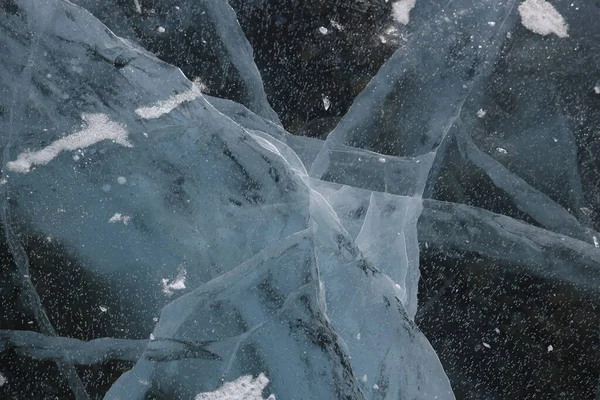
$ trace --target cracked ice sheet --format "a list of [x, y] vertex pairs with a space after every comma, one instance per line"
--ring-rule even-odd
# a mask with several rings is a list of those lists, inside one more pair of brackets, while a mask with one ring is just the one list
[[[31, 108], [37, 111], [27, 119], [19, 120], [18, 108], [28, 100], [16, 97], [16, 115], [20, 129], [36, 135], [15, 135], [11, 151], [18, 154], [29, 148], [40, 148], [39, 142], [51, 142], [58, 136], [81, 129], [78, 115], [58, 111], [68, 104], [88, 104], [90, 108], [127, 127], [130, 149], [106, 140], [90, 144], [76, 164], [69, 155], [61, 153], [50, 162], [24, 175], [13, 173], [9, 175], [11, 196], [21, 207], [12, 211], [18, 230], [42, 232], [67, 248], [75, 258], [90, 260], [85, 265], [90, 272], [108, 276], [111, 285], [123, 284], [131, 291], [123, 310], [134, 326], [151, 317], [167, 300], [161, 286], [161, 279], [176, 277], [178, 267], [187, 262], [186, 287], [193, 288], [229, 270], [281, 237], [306, 228], [307, 190], [299, 185], [292, 172], [282, 168], [283, 162], [273, 158], [238, 125], [200, 98], [183, 103], [161, 118], [141, 121], [135, 114], [136, 109], [149, 106], [193, 87], [177, 68], [169, 66], [111, 34], [87, 12], [66, 2], [54, 1], [53, 13], [31, 11], [30, 16], [40, 38], [40, 46], [49, 50], [44, 63], [32, 67], [30, 77], [7, 72], [0, 75], [3, 88], [20, 93], [19, 84], [30, 87]], [[14, 30], [0, 39], [11, 51], [5, 58], [7, 65], [21, 66], [22, 60], [12, 55], [28, 53], [23, 44], [24, 31]], [[71, 69], [51, 68], [78, 57], [85, 75], [95, 76], [92, 90], [85, 89], [84, 77]], [[129, 225], [106, 223], [116, 210], [130, 218]], [[132, 58], [128, 66], [117, 70], [113, 64], [120, 53]], [[6, 14], [0, 20], [3, 28], [14, 25]], [[1, 120], [3, 141], [10, 130], [5, 120]], [[94, 48], [100, 58], [85, 57], [89, 48]], [[40, 90], [51, 83], [60, 91]], [[46, 18], [55, 18], [56, 24], [45, 24]], [[264, 176], [270, 168], [279, 175]], [[71, 93], [67, 103], [60, 93]]]
[[[74, 3], [84, 7], [99, 18], [114, 32], [121, 36], [143, 44], [151, 52], [160, 53], [162, 59], [176, 64], [184, 70], [188, 76], [196, 76], [201, 72], [203, 80], [223, 83], [221, 88], [217, 86], [209, 88], [220, 97], [231, 96], [257, 114], [276, 124], [281, 125], [278, 117], [268, 102], [261, 77], [253, 57], [253, 51], [239, 24], [235, 13], [226, 0], [199, 2], [191, 0], [165, 0], [153, 9], [143, 6], [144, 1], [140, 0], [140, 4], [143, 9], [142, 17], [124, 18], [132, 9], [132, 3], [115, 0], [107, 0], [100, 2], [93, 0], [75, 0]], [[161, 24], [158, 28], [154, 25], [150, 28], [145, 22], [150, 15], [161, 20]], [[226, 63], [214, 55], [215, 51], [227, 59]], [[243, 88], [240, 93], [228, 90], [230, 87]], [[198, 72], [197, 64], [208, 65]], [[196, 43], [197, 36], [202, 36], [204, 42]], [[184, 31], [188, 34], [183, 36], [175, 36]], [[161, 46], [165, 41], [169, 41], [169, 46]], [[186, 58], [181, 58], [180, 54], [186, 54]], [[128, 61], [128, 56], [120, 59]], [[235, 72], [227, 70], [232, 67]], [[195, 51], [189, 51], [192, 46]]]
[[[311, 169], [311, 176], [319, 178], [325, 173], [325, 164], [320, 160], [326, 156], [327, 148], [337, 145], [345, 145], [396, 156], [418, 156], [436, 150], [460, 114], [461, 108], [475, 81], [481, 80], [490, 64], [478, 61], [487, 59], [492, 61], [499, 52], [505, 34], [516, 22], [516, 16], [513, 11], [516, 1], [499, 2], [487, 0], [474, 3], [468, 0], [453, 1], [449, 4], [425, 0], [417, 2], [412, 12], [420, 23], [412, 25], [414, 35], [407, 44], [396, 51], [356, 99], [348, 112], [328, 137], [324, 148]], [[446, 56], [449, 48], [461, 48], [461, 58], [449, 63]], [[482, 70], [479, 74], [467, 74], [474, 64]], [[504, 22], [492, 28], [486, 22], [491, 20]], [[421, 43], [428, 43], [431, 47], [424, 53]], [[460, 39], [468, 34], [472, 39], [466, 43]], [[438, 54], [435, 58], [430, 59], [429, 54]], [[457, 79], [445, 79], [449, 75]], [[402, 101], [397, 99], [402, 92]]]

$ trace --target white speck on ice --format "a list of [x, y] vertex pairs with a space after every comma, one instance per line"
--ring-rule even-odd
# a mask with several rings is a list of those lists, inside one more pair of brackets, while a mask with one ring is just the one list
[[110, 223], [123, 222], [127, 226], [130, 220], [130, 217], [128, 216], [123, 215], [119, 213], [115, 213], [108, 221]]
[[382, 157], [381, 157], [377, 160], [381, 163], [385, 163], [386, 161], [386, 159]]
[[362, 382], [366, 383], [368, 380], [366, 373], [362, 378], [361, 377]]
[[508, 154], [507, 150], [503, 149], [505, 148], [498, 147], [497, 149], [496, 147], [496, 151], [497, 151], [502, 154]]
[[494, 27], [496, 24], [497, 23], [493, 21], [489, 21], [488, 24], [489, 26]]
[[[195, 400], [264, 400], [262, 396], [262, 392], [269, 383], [269, 379], [262, 373], [256, 378], [254, 378], [250, 375], [242, 376], [232, 382], [226, 382], [219, 388], [216, 391], [199, 393], [195, 398]], [[270, 395], [267, 400], [275, 400], [275, 395]]]
[[560, 13], [548, 2], [544, 0], [525, 0], [518, 8], [523, 26], [534, 33], [544, 36], [554, 33], [559, 37], [564, 38], [569, 36], [567, 32], [568, 27]]
[[169, 113], [182, 103], [194, 100], [201, 96], [202, 87], [194, 82], [191, 89], [185, 92], [174, 95], [165, 100], [158, 101], [155, 105], [148, 107], [136, 108], [135, 113], [139, 116], [145, 119], [153, 119]]
[[27, 151], [20, 154], [15, 161], [8, 162], [7, 166], [10, 170], [22, 173], [28, 173], [34, 165], [46, 165], [64, 151], [71, 151], [88, 147], [104, 140], [112, 140], [116, 143], [126, 147], [133, 147], [131, 143], [127, 140], [127, 132], [122, 124], [111, 121], [107, 115], [103, 114], [83, 114], [82, 117], [86, 123], [87, 127], [82, 130], [67, 136], [61, 138], [55, 141], [45, 148], [41, 150], [33, 152]]
[[320, 28], [319, 26], [319, 32], [324, 35], [328, 34], [328, 29], [325, 27], [321, 26]]
[[160, 26], [157, 28], [157, 31], [160, 33], [164, 33], [166, 31], [164, 27]]
[[595, 85], [593, 89], [596, 94], [600, 94], [600, 84], [596, 84], [598, 85]]
[[488, 348], [489, 350], [491, 347], [488, 343], [484, 342], [482, 342], [484, 347]]
[[145, 132], [143, 132], [143, 135], [146, 137], [148, 137], [148, 134]]
[[334, 20], [330, 20], [331, 25], [335, 28], [340, 31], [343, 31], [344, 29], [344, 28], [341, 24]]
[[497, 334], [500, 334], [500, 329], [498, 328], [496, 328], [494, 329]]
[[380, 387], [376, 384], [374, 384], [373, 387], [374, 390], [378, 390], [379, 388]]
[[394, 19], [399, 23], [405, 25], [409, 24], [409, 14], [412, 9], [416, 4], [416, 0], [401, 0], [392, 4], [393, 14]]
[[553, 351], [553, 347], [552, 345], [548, 345], [547, 350], [547, 352], [549, 352]]
[[3, 178], [0, 180], [0, 185], [4, 185], [4, 184], [8, 183], [7, 179]]
[[486, 114], [486, 111], [482, 109], [479, 109], [476, 114], [478, 118], [484, 118]]
[[100, 305], [99, 308], [101, 312], [107, 312], [108, 308], [105, 306]]
[[102, 186], [102, 190], [105, 192], [109, 192], [111, 189], [111, 185], [109, 184], [105, 184]]
[[555, 143], [559, 141], [558, 140], [557, 138], [553, 138], [553, 139]]
[[359, 340], [361, 339], [361, 335], [359, 332], [356, 336], [356, 339]]
[[327, 110], [330, 108], [331, 104], [331, 102], [327, 96], [325, 96], [322, 98], [324, 109]]
[[156, 322], [158, 322], [158, 318], [157, 317], [153, 317], [153, 321]]
[[74, 156], [73, 154], [73, 159], [74, 161], [78, 161], [80, 160], [80, 156], [76, 154]]
[[8, 381], [6, 377], [1, 373], [0, 374], [0, 387], [1, 387], [8, 383]]
[[186, 276], [186, 269], [181, 268], [176, 278], [170, 284], [169, 282], [170, 280], [165, 278], [161, 280], [163, 293], [169, 296], [173, 294], [173, 291], [178, 290], [182, 290], [186, 288], [185, 284]]
[[150, 336], [150, 340], [152, 340], [150, 341], [155, 340], [155, 336], [151, 333]]
[[593, 236], [593, 239], [594, 245], [596, 248], [600, 248], [600, 244], [597, 237], [595, 236]]
[[119, 176], [117, 179], [118, 184], [123, 185], [127, 182], [126, 178], [122, 176]]

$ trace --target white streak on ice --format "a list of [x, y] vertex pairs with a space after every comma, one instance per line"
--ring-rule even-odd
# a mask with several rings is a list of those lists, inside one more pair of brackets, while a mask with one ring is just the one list
[[195, 82], [190, 90], [172, 96], [165, 100], [162, 100], [149, 107], [136, 108], [135, 113], [139, 116], [145, 119], [154, 119], [169, 113], [181, 104], [185, 102], [192, 101], [200, 97], [202, 92], [202, 86]]
[[[195, 400], [264, 400], [262, 393], [265, 388], [269, 383], [269, 379], [262, 373], [256, 378], [254, 378], [250, 375], [242, 376], [232, 382], [226, 382], [218, 389], [216, 391], [199, 393], [195, 398]], [[275, 396], [271, 395], [267, 400], [275, 400]]]
[[135, 5], [136, 11], [139, 14], [143, 13], [142, 12], [141, 4], [140, 4], [139, 0], [133, 0]]
[[60, 138], [45, 148], [41, 150], [33, 152], [27, 151], [20, 154], [15, 161], [8, 162], [7, 166], [10, 170], [21, 173], [28, 173], [34, 165], [46, 165], [64, 151], [71, 151], [88, 147], [104, 140], [111, 140], [125, 147], [133, 147], [127, 138], [128, 133], [122, 124], [111, 121], [107, 115], [103, 114], [83, 114], [82, 117], [86, 123], [87, 127], [82, 130], [67, 136]]
[[520, 5], [518, 9], [523, 26], [534, 33], [544, 36], [554, 33], [559, 37], [564, 38], [569, 36], [567, 32], [568, 27], [560, 13], [548, 2], [544, 0], [526, 0]]

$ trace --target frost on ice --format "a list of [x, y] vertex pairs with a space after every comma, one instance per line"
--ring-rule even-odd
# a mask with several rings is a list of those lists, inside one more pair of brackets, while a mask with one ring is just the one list
[[122, 222], [126, 225], [128, 225], [130, 218], [131, 217], [123, 215], [120, 213], [116, 213], [107, 221], [110, 223]]
[[412, 9], [416, 4], [416, 0], [403, 0], [395, 2], [392, 6], [393, 10], [393, 16], [396, 21], [401, 24], [406, 25], [409, 23], [409, 14]]
[[[256, 378], [254, 378], [250, 375], [242, 376], [234, 381], [224, 383], [220, 388], [213, 392], [207, 392], [199, 393], [194, 400], [265, 400], [262, 395], [263, 391], [269, 383], [269, 379], [262, 373]], [[270, 395], [267, 400], [275, 400], [275, 395]]]
[[126, 147], [133, 147], [127, 138], [127, 132], [124, 125], [111, 121], [107, 115], [103, 114], [83, 114], [82, 117], [85, 122], [87, 127], [82, 130], [67, 136], [60, 138], [45, 148], [41, 150], [33, 152], [27, 151], [20, 154], [15, 161], [8, 162], [7, 166], [10, 170], [21, 173], [28, 173], [34, 165], [46, 165], [64, 151], [71, 151], [86, 148], [104, 140], [112, 140], [116, 143]]
[[171, 283], [169, 279], [165, 278], [161, 280], [163, 293], [170, 296], [177, 290], [182, 290], [186, 288], [185, 284], [186, 278], [186, 270], [182, 268], [179, 272], [176, 278]]
[[562, 38], [568, 37], [567, 29], [568, 27], [560, 13], [548, 2], [544, 0], [527, 0], [520, 5], [518, 9], [523, 26], [533, 32], [545, 36], [553, 33]]

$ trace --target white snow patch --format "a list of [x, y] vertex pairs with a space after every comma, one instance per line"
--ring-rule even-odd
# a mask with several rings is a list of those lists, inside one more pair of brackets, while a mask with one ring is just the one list
[[185, 284], [186, 276], [186, 269], [181, 268], [176, 278], [170, 284], [169, 282], [170, 280], [165, 278], [161, 280], [162, 286], [162, 290], [166, 295], [171, 296], [175, 290], [182, 290], [186, 288]]
[[139, 116], [145, 119], [154, 119], [169, 113], [182, 103], [195, 100], [201, 96], [202, 86], [195, 81], [191, 89], [185, 92], [174, 95], [167, 99], [159, 101], [152, 106], [139, 108], [134, 111]]
[[552, 345], [548, 345], [547, 350], [547, 352], [549, 352], [553, 351], [553, 347]]
[[409, 24], [409, 14], [412, 9], [416, 4], [416, 0], [401, 0], [392, 4], [393, 14], [394, 19], [399, 23], [405, 25]]
[[324, 109], [327, 111], [330, 107], [331, 106], [331, 102], [329, 98], [327, 96], [323, 96], [322, 100], [323, 102]]
[[131, 217], [123, 215], [120, 213], [116, 213], [107, 221], [110, 223], [122, 222], [126, 225], [128, 225], [130, 218]]
[[564, 38], [569, 36], [567, 31], [568, 27], [560, 13], [548, 2], [544, 0], [525, 0], [518, 8], [523, 26], [534, 33], [544, 36], [554, 33], [559, 37]]
[[71, 151], [88, 147], [104, 140], [111, 140], [125, 147], [133, 147], [127, 138], [128, 133], [125, 129], [124, 125], [111, 121], [107, 115], [103, 114], [83, 114], [82, 116], [87, 126], [86, 128], [70, 135], [63, 137], [55, 141], [45, 148], [36, 152], [27, 151], [20, 154], [15, 161], [8, 162], [7, 166], [10, 170], [21, 173], [28, 173], [34, 165], [46, 165], [64, 151]]
[[596, 84], [593, 89], [595, 93], [596, 94], [600, 94], [600, 84]]
[[157, 31], [160, 33], [164, 33], [166, 31], [164, 27], [160, 26], [157, 28]]
[[6, 377], [1, 373], [0, 374], [0, 387], [4, 386], [4, 385], [9, 382], [8, 381]]
[[[199, 393], [195, 398], [195, 400], [265, 400], [262, 396], [262, 392], [269, 383], [269, 379], [262, 373], [256, 378], [254, 378], [250, 375], [242, 376], [232, 382], [226, 382], [218, 389], [216, 391]], [[267, 400], [275, 400], [275, 395], [270, 395]]]
[[386, 161], [386, 159], [382, 157], [378, 158], [378, 161], [381, 163], [385, 163]]
[[484, 118], [487, 112], [485, 110], [481, 109], [479, 109], [476, 114], [478, 118]]
[[319, 28], [319, 32], [324, 35], [328, 34], [328, 29], [326, 27], [322, 26], [320, 27]]

